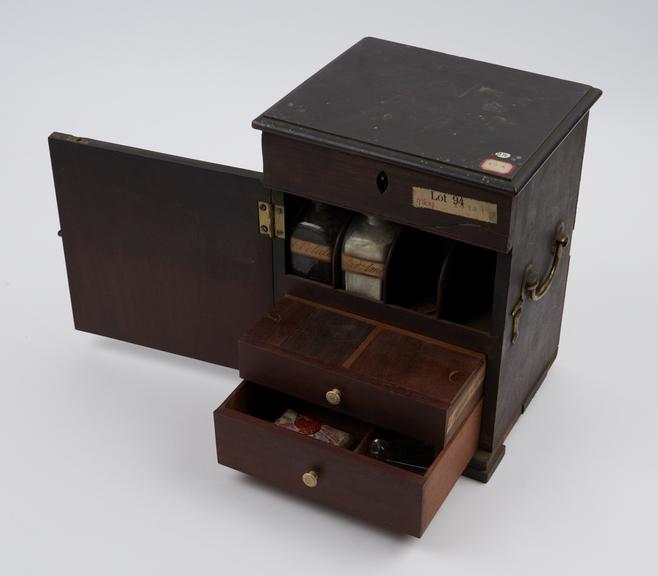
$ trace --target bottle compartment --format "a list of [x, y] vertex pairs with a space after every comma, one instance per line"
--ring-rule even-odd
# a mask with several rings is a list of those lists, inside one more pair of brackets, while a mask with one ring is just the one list
[[[383, 270], [381, 298], [382, 303], [410, 310], [421, 315], [448, 321], [486, 332], [490, 331], [490, 322], [496, 266], [496, 252], [456, 241], [409, 226], [399, 225], [385, 261], [382, 265]], [[290, 245], [299, 241], [291, 238], [295, 227], [312, 203], [300, 197], [285, 194], [286, 225], [286, 241], [285, 258], [286, 272], [316, 283], [317, 279], [300, 273], [291, 260], [295, 257]], [[331, 252], [331, 277], [321, 284], [346, 292], [345, 274], [342, 270], [341, 262], [342, 248], [350, 225], [359, 214], [355, 212], [336, 208], [345, 216], [345, 220], [336, 235], [329, 250], [323, 253]], [[350, 294], [357, 298], [362, 298], [357, 294]]]
[[448, 253], [443, 263], [439, 279], [437, 307], [438, 317], [453, 322], [470, 326], [488, 332], [490, 328], [490, 320], [493, 297], [493, 291], [496, 269], [496, 256], [493, 252], [477, 247], [462, 243], [455, 242]]
[[[427, 471], [414, 471], [409, 467], [394, 465], [368, 455], [370, 442], [377, 437], [387, 440], [403, 440], [414, 442], [413, 438], [398, 433], [328, 409], [266, 387], [251, 382], [245, 381], [227, 401], [226, 406], [231, 409], [267, 423], [276, 429], [287, 430], [274, 423], [286, 410], [291, 409], [310, 418], [350, 434], [353, 440], [350, 445], [343, 447], [333, 445], [295, 431], [286, 431], [308, 440], [316, 445], [324, 445], [337, 450], [345, 450], [384, 464], [410, 472], [415, 475], [424, 475]], [[433, 457], [427, 465], [428, 470], [433, 459], [441, 453], [440, 447], [433, 447]], [[421, 444], [425, 445], [424, 441], [417, 441]], [[404, 460], [404, 454], [400, 455]]]

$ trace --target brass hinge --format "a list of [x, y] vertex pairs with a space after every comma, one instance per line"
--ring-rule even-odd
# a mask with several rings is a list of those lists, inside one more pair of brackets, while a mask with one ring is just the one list
[[71, 135], [67, 135], [66, 138], [67, 141], [70, 142], [82, 144], [89, 144], [89, 140], [85, 138]]
[[280, 205], [273, 205], [267, 202], [259, 201], [258, 208], [259, 230], [260, 234], [272, 238], [273, 234], [278, 238], [285, 239], [285, 214], [284, 207]]
[[260, 234], [265, 235], [271, 238], [272, 236], [272, 229], [273, 223], [272, 212], [272, 208], [270, 203], [259, 201], [258, 204], [258, 208], [259, 230]]
[[274, 226], [275, 236], [280, 239], [285, 239], [285, 215], [284, 206], [274, 204]]

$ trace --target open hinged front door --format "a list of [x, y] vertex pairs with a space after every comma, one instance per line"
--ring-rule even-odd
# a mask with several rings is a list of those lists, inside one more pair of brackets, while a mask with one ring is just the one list
[[262, 174], [54, 133], [49, 141], [74, 320], [77, 329], [236, 368], [237, 364], [237, 339], [272, 306], [272, 240], [259, 232], [258, 201], [269, 201], [269, 192], [262, 187]]

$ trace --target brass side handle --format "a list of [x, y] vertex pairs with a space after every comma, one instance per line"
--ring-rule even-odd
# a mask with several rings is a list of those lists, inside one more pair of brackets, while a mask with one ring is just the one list
[[555, 277], [564, 249], [568, 245], [569, 238], [565, 231], [565, 226], [561, 221], [556, 230], [553, 258], [551, 266], [544, 278], [540, 281], [538, 276], [531, 263], [526, 272], [526, 290], [533, 301], [539, 301], [548, 291]]
[[340, 389], [336, 388], [326, 391], [325, 397], [328, 403], [332, 405], [339, 405], [342, 400], [342, 393]]
[[515, 343], [518, 338], [520, 331], [520, 319], [524, 301], [528, 295], [532, 301], [538, 301], [542, 299], [549, 290], [554, 280], [565, 249], [569, 241], [569, 236], [566, 234], [564, 222], [560, 222], [556, 228], [554, 243], [552, 247], [553, 253], [553, 257], [551, 265], [548, 271], [541, 281], [532, 264], [527, 267], [519, 299], [511, 313], [513, 318], [512, 343]]
[[306, 471], [302, 476], [302, 480], [305, 485], [310, 488], [313, 488], [317, 486], [319, 479], [318, 473], [314, 470]]

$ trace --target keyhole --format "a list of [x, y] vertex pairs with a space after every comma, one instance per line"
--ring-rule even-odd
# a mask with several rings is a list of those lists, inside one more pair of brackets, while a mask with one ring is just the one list
[[388, 178], [385, 172], [381, 171], [377, 176], [376, 181], [377, 187], [382, 194], [385, 192], [388, 186]]

